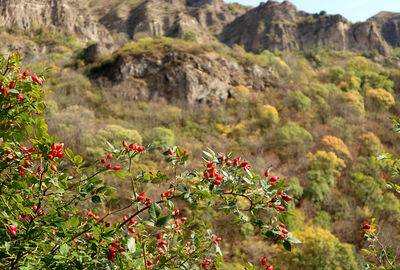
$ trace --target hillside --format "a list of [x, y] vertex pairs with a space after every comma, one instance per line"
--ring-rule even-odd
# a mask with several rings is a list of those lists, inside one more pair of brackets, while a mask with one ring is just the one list
[[[253, 226], [249, 223], [228, 224], [229, 217], [213, 213], [195, 213], [206, 219], [212, 218], [212, 224], [223, 240], [221, 246], [226, 264], [223, 269], [244, 269], [244, 257], [256, 264], [263, 254], [269, 254], [276, 269], [362, 269], [365, 260], [361, 249], [368, 247], [360, 238], [362, 223], [375, 218], [380, 227], [382, 243], [400, 248], [400, 195], [386, 188], [385, 180], [399, 181], [398, 177], [392, 178], [390, 162], [376, 160], [381, 152], [400, 154], [398, 135], [391, 131], [392, 122], [388, 116], [400, 114], [399, 23], [400, 14], [382, 12], [362, 23], [352, 24], [340, 15], [310, 14], [300, 11], [288, 1], [281, 3], [270, 1], [254, 8], [225, 3], [220, 0], [199, 0], [49, 1], [2, 0], [0, 4], [0, 19], [3, 23], [0, 34], [3, 52], [12, 47], [18, 49], [32, 72], [41, 72], [46, 67], [51, 67], [45, 74], [46, 109], [43, 115], [49, 123], [49, 131], [76, 153], [82, 153], [88, 165], [106, 155], [103, 145], [107, 141], [118, 145], [124, 138], [144, 145], [151, 143], [156, 147], [152, 152], [135, 161], [135, 173], [145, 170], [156, 172], [166, 166], [162, 154], [165, 144], [178, 145], [189, 152], [191, 160], [187, 168], [195, 168], [201, 160], [202, 150], [209, 147], [217, 151], [233, 151], [233, 156], [241, 156], [253, 165], [252, 170], [261, 174], [271, 165], [275, 174], [287, 179], [293, 201], [289, 206], [295, 216], [288, 219], [287, 226], [303, 242], [290, 253], [252, 234]], [[128, 181], [111, 182], [122, 194], [120, 205], [131, 199]], [[150, 189], [145, 192], [154, 197], [159, 196], [159, 189]], [[181, 209], [190, 216], [191, 210], [182, 203]]]

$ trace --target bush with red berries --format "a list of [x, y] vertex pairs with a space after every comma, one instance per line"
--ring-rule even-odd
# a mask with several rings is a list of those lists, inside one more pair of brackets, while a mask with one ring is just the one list
[[[34, 75], [22, 70], [18, 53], [1, 58], [0, 107], [0, 269], [212, 269], [218, 268], [222, 261], [222, 253], [219, 246], [224, 240], [213, 233], [208, 221], [197, 217], [194, 210], [192, 216], [184, 215], [175, 205], [177, 201], [182, 201], [192, 209], [209, 208], [234, 214], [236, 223], [251, 223], [259, 234], [277, 243], [282, 243], [287, 250], [291, 250], [291, 244], [299, 242], [286, 228], [285, 224], [289, 215], [288, 204], [292, 199], [285, 191], [285, 180], [271, 175], [268, 168], [263, 177], [254, 174], [248, 162], [230, 154], [216, 153], [211, 150], [205, 151], [200, 171], [186, 171], [186, 164], [190, 155], [178, 147], [167, 147], [164, 154], [171, 165], [171, 171], [162, 172], [136, 171], [133, 167], [139, 156], [150, 153], [151, 146], [138, 145], [133, 142], [121, 142], [120, 148], [107, 143], [109, 154], [90, 166], [84, 165], [83, 158], [69, 150], [67, 145], [57, 141], [56, 136], [47, 134], [47, 126], [40, 114], [44, 108], [44, 92], [40, 89], [44, 74]], [[125, 206], [120, 203], [116, 190], [104, 183], [103, 176], [129, 182], [131, 187], [131, 198]], [[166, 190], [160, 190], [158, 197], [151, 197], [146, 194], [149, 185], [169, 186]], [[259, 265], [253, 266], [248, 262], [248, 268], [274, 269], [269, 265], [264, 257]], [[119, 218], [121, 212], [130, 214]]]

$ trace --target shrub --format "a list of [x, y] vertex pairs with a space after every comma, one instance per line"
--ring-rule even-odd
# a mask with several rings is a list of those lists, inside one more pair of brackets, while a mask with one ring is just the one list
[[187, 32], [186, 32], [183, 39], [186, 41], [197, 42], [198, 42], [198, 40], [197, 33], [193, 31], [189, 31]]
[[275, 125], [279, 122], [279, 114], [275, 107], [267, 104], [262, 107], [259, 113], [260, 113], [260, 118], [262, 122], [261, 125], [267, 128], [269, 128]]
[[395, 101], [392, 95], [387, 91], [383, 89], [379, 88], [377, 89], [372, 89], [368, 90], [366, 94], [367, 101], [368, 106], [372, 109], [377, 108], [377, 109], [382, 111], [386, 111], [392, 107], [395, 103]]
[[303, 150], [307, 148], [309, 144], [313, 141], [312, 135], [305, 129], [300, 126], [294, 122], [288, 122], [276, 131], [275, 136], [276, 146], [281, 149], [290, 146], [297, 148], [295, 149]]
[[174, 145], [175, 143], [175, 136], [174, 132], [170, 129], [163, 127], [156, 127], [154, 128], [153, 128], [148, 136], [149, 141], [153, 144], [157, 146], [161, 146], [166, 144], [170, 145]]
[[[149, 152], [148, 147], [128, 143], [124, 141], [108, 146], [107, 156], [96, 157], [100, 160], [89, 167], [83, 167], [83, 157], [75, 154], [62, 143], [58, 142], [55, 135], [50, 136], [44, 119], [38, 115], [44, 110], [44, 92], [39, 87], [42, 83], [41, 76], [20, 77], [19, 55], [13, 55], [6, 59], [0, 59], [2, 78], [1, 84], [10, 88], [1, 88], [0, 101], [2, 108], [0, 112], [0, 180], [1, 184], [0, 225], [0, 267], [12, 269], [141, 269], [156, 268], [160, 269], [195, 268], [219, 268], [222, 260], [222, 255], [219, 244], [223, 240], [212, 233], [209, 221], [196, 215], [197, 209], [208, 209], [232, 215], [235, 223], [250, 223], [255, 232], [266, 238], [282, 243], [289, 251], [292, 243], [300, 242], [290, 233], [283, 231], [277, 220], [287, 220], [290, 197], [285, 192], [285, 179], [276, 181], [271, 177], [263, 178], [253, 173], [246, 161], [209, 150], [203, 155], [204, 163], [199, 166], [202, 171], [186, 171], [185, 167], [189, 157], [180, 147], [169, 148], [164, 154], [171, 165], [168, 175], [160, 171], [135, 171], [132, 165], [134, 159]], [[109, 125], [97, 133], [103, 139], [118, 140], [121, 136], [140, 141], [140, 135], [135, 131], [116, 125]], [[123, 204], [119, 204], [120, 196], [113, 187], [106, 186], [103, 179], [105, 178], [130, 182], [129, 197]], [[159, 189], [157, 195], [145, 194], [146, 184]], [[188, 205], [189, 212], [180, 211], [175, 205], [176, 201]], [[119, 215], [123, 210], [127, 215], [120, 219]]]
[[380, 197], [382, 193], [379, 182], [375, 181], [373, 177], [365, 175], [360, 172], [350, 174], [350, 186], [351, 194], [364, 205], [373, 205], [374, 201]]
[[351, 160], [352, 158], [348, 148], [347, 147], [341, 139], [333, 136], [324, 136], [322, 140], [322, 145], [326, 147], [328, 151], [332, 151], [339, 157], [343, 159]]
[[311, 99], [309, 98], [300, 91], [298, 90], [296, 90], [292, 92], [284, 99], [284, 102], [285, 106], [289, 107], [293, 107], [297, 110], [299, 111], [303, 111], [310, 108], [311, 104]]
[[331, 218], [330, 214], [328, 212], [322, 211], [318, 211], [315, 216], [312, 222], [322, 228], [330, 231], [332, 227]]
[[369, 156], [376, 156], [382, 152], [383, 151], [383, 147], [380, 140], [375, 134], [371, 132], [368, 132], [361, 135], [357, 138], [360, 145], [359, 153], [360, 155]]
[[279, 269], [285, 270], [292, 269], [321, 269], [322, 265], [324, 270], [353, 270], [360, 269], [360, 267], [357, 263], [357, 256], [353, 247], [348, 244], [342, 243], [333, 235], [329, 231], [313, 226], [307, 226], [305, 229], [297, 232], [295, 234], [299, 239], [304, 241], [300, 248], [294, 250], [289, 254], [278, 253], [277, 262], [279, 265]]

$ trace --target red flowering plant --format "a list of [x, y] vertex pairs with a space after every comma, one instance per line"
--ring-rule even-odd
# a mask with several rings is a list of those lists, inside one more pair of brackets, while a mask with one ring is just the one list
[[[223, 239], [213, 233], [208, 221], [197, 216], [184, 215], [175, 205], [178, 200], [193, 208], [206, 207], [234, 214], [236, 223], [251, 223], [261, 235], [283, 245], [290, 251], [292, 243], [299, 242], [287, 230], [284, 224], [290, 214], [287, 207], [291, 197], [285, 194], [285, 180], [269, 174], [268, 168], [263, 178], [254, 174], [246, 161], [231, 158], [231, 154], [216, 153], [210, 150], [204, 152], [204, 162], [202, 172], [185, 170], [189, 155], [179, 147], [170, 147], [164, 153], [171, 165], [171, 171], [163, 172], [138, 171], [133, 168], [139, 157], [149, 151], [152, 147], [123, 142], [120, 148], [107, 143], [109, 154], [90, 166], [84, 166], [83, 157], [76, 155], [61, 142], [57, 142], [56, 135], [48, 135], [46, 122], [40, 115], [44, 108], [44, 93], [40, 88], [44, 74], [31, 75], [29, 71], [22, 72], [18, 53], [0, 59], [1, 78], [0, 83], [0, 198], [0, 269], [181, 269], [218, 268], [222, 261], [222, 254], [219, 244]], [[103, 175], [129, 182], [131, 196], [127, 205], [121, 205], [115, 188], [105, 185]], [[168, 186], [157, 198], [145, 195], [150, 186]], [[274, 268], [263, 259], [260, 267]], [[120, 218], [121, 212], [131, 213]], [[90, 204], [99, 207], [87, 209]], [[248, 262], [249, 269], [255, 268]], [[109, 220], [121, 220], [116, 223]]]

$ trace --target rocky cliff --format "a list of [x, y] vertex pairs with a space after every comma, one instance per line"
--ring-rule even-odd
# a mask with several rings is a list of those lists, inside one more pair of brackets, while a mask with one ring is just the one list
[[102, 25], [98, 25], [96, 20], [93, 18], [84, 5], [80, 5], [77, 1], [68, 0], [0, 0], [0, 24], [6, 28], [15, 28], [20, 29], [28, 33], [42, 29], [63, 33], [67, 35], [72, 35], [80, 41], [85, 42], [92, 40], [101, 42], [111, 47], [112, 40], [107, 30]]
[[376, 22], [372, 20], [363, 23], [353, 24], [340, 15], [328, 15], [324, 13], [318, 14], [309, 14], [298, 10], [294, 5], [287, 1], [281, 3], [273, 1], [268, 1], [240, 16], [231, 23], [226, 25], [219, 37], [221, 41], [229, 45], [237, 44], [243, 45], [245, 49], [253, 52], [257, 52], [262, 49], [267, 49], [292, 50], [296, 48], [307, 48], [321, 46], [327, 48], [332, 48], [340, 50], [352, 50], [356, 51], [371, 50], [375, 50], [382, 54], [387, 55], [389, 52], [389, 46], [381, 34], [380, 28]]
[[137, 53], [129, 54], [115, 53], [113, 58], [92, 69], [90, 75], [102, 88], [112, 92], [115, 96], [128, 100], [145, 100], [162, 98], [172, 102], [182, 100], [191, 104], [196, 103], [212, 104], [225, 102], [228, 98], [235, 95], [234, 86], [243, 85], [256, 90], [264, 90], [274, 78], [270, 69], [253, 64], [251, 65], [241, 64], [233, 60], [229, 60], [214, 52], [205, 52], [197, 53], [168, 49], [162, 53], [152, 54]]
[[257, 52], [264, 49], [292, 50], [299, 48], [321, 47], [358, 51], [373, 50], [388, 56], [391, 47], [397, 47], [400, 43], [400, 14], [387, 12], [383, 12], [362, 23], [353, 24], [339, 15], [311, 14], [297, 10], [296, 6], [287, 1], [281, 3], [271, 0], [254, 8], [246, 7], [236, 4], [227, 4], [220, 0], [110, 0], [106, 1], [92, 0], [0, 0], [0, 23], [7, 28], [20, 28], [28, 34], [36, 29], [46, 29], [71, 35], [83, 42], [94, 40], [110, 49], [118, 48], [131, 40], [138, 40], [144, 37], [168, 36], [182, 38], [190, 31], [197, 33], [199, 43], [209, 43], [218, 40], [229, 45], [240, 44], [248, 51]]

